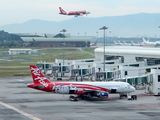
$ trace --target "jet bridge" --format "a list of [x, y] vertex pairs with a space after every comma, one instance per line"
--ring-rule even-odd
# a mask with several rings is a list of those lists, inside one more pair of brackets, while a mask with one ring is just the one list
[[52, 73], [52, 69], [53, 63], [47, 63], [43, 62], [45, 63], [37, 63], [36, 65], [41, 71], [42, 72], [45, 74], [51, 75]]
[[72, 68], [72, 65], [61, 65], [61, 63], [58, 64], [60, 65], [58, 65], [54, 63], [47, 63], [43, 62], [45, 63], [37, 63], [36, 65], [41, 71], [42, 72], [46, 75], [58, 77], [60, 73], [61, 75], [60, 74], [61, 77], [66, 75], [64, 74], [66, 73], [70, 74], [69, 73]]
[[95, 75], [95, 68], [94, 67], [92, 68], [82, 68], [72, 69], [70, 73], [70, 79], [76, 79], [77, 82], [80, 78], [80, 81], [83, 81], [84, 79], [88, 80], [91, 79], [92, 81], [92, 77], [94, 73]]
[[52, 73], [54, 77], [58, 77], [58, 73], [60, 73], [60, 66], [52, 66]]
[[71, 65], [64, 65], [60, 66], [60, 69], [59, 70], [61, 74], [61, 78], [63, 75], [64, 77], [66, 73], [67, 73], [69, 77], [69, 72], [70, 72], [73, 66]]
[[107, 77], [107, 72], [96, 72], [96, 81], [105, 81]]

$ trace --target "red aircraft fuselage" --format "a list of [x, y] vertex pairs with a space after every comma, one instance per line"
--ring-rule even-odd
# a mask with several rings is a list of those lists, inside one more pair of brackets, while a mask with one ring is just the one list
[[64, 11], [61, 7], [59, 7], [60, 13], [58, 14], [67, 15], [74, 15], [75, 17], [84, 15], [85, 13], [86, 15], [89, 14], [91, 13], [88, 11], [83, 10], [81, 11], [71, 11], [67, 13], [68, 12]]
[[31, 75], [32, 73], [33, 82], [32, 84], [28, 84], [28, 87], [35, 89], [44, 91], [49, 92], [63, 94], [70, 94], [81, 95], [82, 99], [84, 97], [91, 98], [89, 97], [107, 98], [109, 93], [127, 93], [135, 91], [135, 88], [129, 84], [124, 82], [114, 82], [116, 81], [110, 82], [52, 82], [45, 77], [36, 65], [30, 65]]

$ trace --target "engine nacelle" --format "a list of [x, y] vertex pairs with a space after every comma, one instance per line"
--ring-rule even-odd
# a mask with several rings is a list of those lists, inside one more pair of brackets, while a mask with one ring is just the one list
[[98, 92], [97, 95], [97, 97], [108, 97], [109, 93], [108, 95], [108, 92]]

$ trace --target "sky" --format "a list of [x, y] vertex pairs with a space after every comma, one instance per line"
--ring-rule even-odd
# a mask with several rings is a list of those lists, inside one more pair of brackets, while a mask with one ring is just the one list
[[85, 17], [92, 17], [96, 18], [98, 17], [124, 15], [142, 13], [160, 13], [160, 9], [159, 4], [160, 6], [160, 0], [0, 0], [0, 26], [5, 25], [17, 23], [23, 23], [29, 20], [33, 19], [37, 19], [49, 21], [61, 21], [69, 19], [70, 19], [74, 16], [68, 16], [60, 15], [59, 12], [59, 7], [62, 7], [66, 12], [71, 11], [75, 11], [84, 10], [89, 11], [92, 13]]

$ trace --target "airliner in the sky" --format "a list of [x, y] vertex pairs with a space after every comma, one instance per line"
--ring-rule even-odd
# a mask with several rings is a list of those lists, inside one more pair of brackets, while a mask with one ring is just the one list
[[61, 7], [59, 7], [60, 13], [58, 14], [67, 15], [74, 15], [76, 17], [81, 16], [86, 14], [86, 15], [91, 13], [88, 11], [83, 10], [81, 11], [72, 11], [68, 12], [64, 11]]
[[47, 92], [49, 92], [61, 94], [69, 94], [73, 95], [74, 94], [80, 96], [80, 98], [85, 99], [89, 99], [92, 97], [104, 98], [108, 98], [109, 93], [114, 93], [125, 94], [136, 91], [135, 90], [135, 88], [128, 83], [124, 82], [52, 82], [47, 79], [41, 72], [37, 67], [36, 65], [30, 65], [31, 72], [33, 80], [33, 82], [32, 84], [28, 84], [28, 87], [35, 89], [40, 90]]

